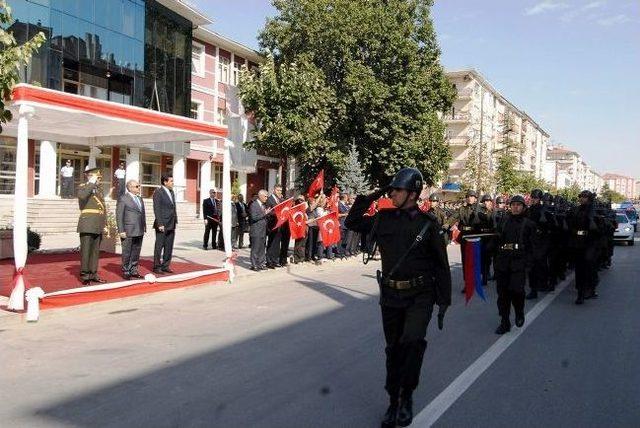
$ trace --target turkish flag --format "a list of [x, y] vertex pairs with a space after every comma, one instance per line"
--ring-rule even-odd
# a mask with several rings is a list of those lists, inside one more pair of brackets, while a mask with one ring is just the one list
[[338, 213], [339, 211], [339, 190], [335, 185], [332, 189], [332, 191], [328, 200], [328, 208], [330, 212], [333, 212]]
[[371, 203], [371, 204], [365, 213], [364, 216], [372, 216], [376, 215], [376, 205], [375, 201]]
[[459, 239], [460, 231], [455, 224], [451, 229], [452, 233], [452, 241], [456, 243], [460, 243]]
[[273, 231], [279, 227], [287, 221], [288, 221], [289, 217], [288, 213], [293, 205], [293, 198], [290, 198], [274, 206], [273, 210], [275, 215], [276, 215], [277, 221], [276, 225], [274, 226]]
[[397, 209], [390, 198], [380, 198], [378, 201], [378, 210], [393, 209]]
[[316, 177], [309, 187], [307, 193], [308, 197], [311, 198], [315, 198], [316, 194], [323, 191], [324, 185], [324, 170], [321, 170]]
[[425, 200], [420, 204], [419, 208], [422, 212], [426, 212], [425, 213], [429, 211], [431, 207], [431, 205], [430, 201], [426, 200]]
[[334, 212], [318, 218], [317, 221], [319, 232], [322, 238], [323, 246], [327, 247], [331, 245], [339, 243], [341, 241], [340, 224], [338, 218], [338, 214]]
[[306, 213], [307, 205], [304, 201], [303, 203], [293, 206], [289, 211], [289, 223], [290, 234], [291, 238], [295, 240], [305, 238], [307, 231], [307, 223], [306, 225], [307, 217]]

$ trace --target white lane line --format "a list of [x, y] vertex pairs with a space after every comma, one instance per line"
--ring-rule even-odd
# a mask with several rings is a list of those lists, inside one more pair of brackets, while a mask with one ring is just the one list
[[571, 276], [556, 287], [555, 293], [549, 293], [526, 314], [526, 322], [522, 328], [512, 328], [511, 332], [502, 336], [486, 351], [463, 372], [415, 417], [412, 426], [421, 427], [431, 427], [479, 377], [496, 361], [498, 357], [514, 343], [518, 338], [567, 286], [572, 280]]

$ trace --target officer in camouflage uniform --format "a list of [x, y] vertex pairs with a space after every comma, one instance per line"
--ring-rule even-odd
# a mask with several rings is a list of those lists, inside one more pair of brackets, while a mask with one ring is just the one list
[[[451, 275], [442, 230], [433, 214], [422, 212], [417, 205], [417, 200], [422, 189], [423, 175], [415, 168], [403, 168], [395, 176], [388, 188], [366, 196], [359, 195], [345, 220], [345, 226], [349, 229], [374, 236], [377, 242], [381, 257], [381, 269], [377, 274], [380, 288], [380, 301], [382, 320], [386, 344], [386, 365], [387, 373], [385, 386], [390, 398], [390, 404], [382, 422], [382, 427], [408, 426], [413, 419], [412, 394], [417, 386], [427, 343], [425, 337], [434, 306], [438, 305], [438, 327], [442, 329], [445, 310], [451, 303]], [[397, 209], [380, 211], [374, 217], [364, 216], [370, 204], [387, 191]]]
[[102, 283], [106, 282], [97, 275], [100, 246], [101, 241], [106, 222], [106, 206], [103, 198], [102, 177], [99, 167], [85, 170], [87, 182], [79, 186], [77, 193], [80, 211], [81, 211], [78, 223], [77, 230], [80, 236], [80, 249], [81, 261], [80, 278], [85, 285], [90, 285], [91, 282]]
[[449, 240], [449, 232], [448, 234], [449, 227], [447, 221], [447, 214], [444, 209], [440, 205], [441, 201], [439, 195], [436, 193], [434, 193], [429, 196], [429, 200], [431, 204], [430, 209], [427, 211], [435, 217], [443, 231], [443, 235], [445, 240], [445, 244], [448, 245], [450, 241]]

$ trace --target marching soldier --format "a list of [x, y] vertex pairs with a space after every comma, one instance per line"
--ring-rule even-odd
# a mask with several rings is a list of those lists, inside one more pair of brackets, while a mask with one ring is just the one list
[[541, 189], [534, 189], [531, 193], [531, 204], [527, 212], [528, 217], [536, 226], [535, 232], [533, 237], [534, 243], [533, 266], [529, 274], [529, 281], [530, 291], [526, 298], [535, 300], [538, 296], [538, 291], [546, 291], [549, 287], [548, 285], [549, 275], [548, 255], [550, 243], [550, 232], [555, 226], [555, 220], [552, 214], [547, 211], [547, 207], [542, 203], [543, 193]]
[[106, 222], [106, 209], [105, 202], [103, 198], [102, 179], [100, 168], [92, 168], [85, 171], [87, 182], [79, 186], [77, 194], [78, 198], [79, 206], [81, 212], [78, 223], [77, 230], [80, 236], [80, 247], [81, 263], [80, 276], [84, 285], [89, 285], [93, 282], [102, 283], [106, 282], [97, 275], [100, 245]]
[[486, 194], [481, 197], [481, 204], [478, 211], [480, 233], [488, 235], [482, 237], [481, 256], [481, 275], [482, 285], [486, 287], [490, 274], [490, 269], [495, 250], [495, 241], [494, 236], [490, 236], [495, 232], [493, 213], [493, 200], [491, 196]]
[[584, 300], [596, 297], [595, 288], [597, 284], [598, 273], [597, 272], [597, 259], [598, 253], [597, 244], [599, 237], [599, 229], [595, 220], [594, 203], [594, 196], [589, 190], [584, 190], [579, 195], [579, 206], [573, 211], [569, 217], [570, 239], [569, 244], [574, 252], [575, 276], [576, 287], [578, 291], [578, 296], [575, 303], [579, 305], [584, 303]]
[[[463, 274], [464, 279], [465, 259], [465, 252], [466, 240], [463, 238], [467, 235], [470, 235], [477, 232], [480, 221], [478, 214], [477, 193], [470, 189], [466, 194], [466, 201], [460, 208], [453, 213], [448, 222], [450, 226], [458, 222], [458, 228], [460, 231], [460, 239], [459, 237]], [[465, 291], [464, 286], [461, 291], [463, 294]]]
[[442, 330], [445, 311], [451, 303], [451, 275], [442, 231], [435, 217], [429, 213], [424, 213], [418, 208], [417, 200], [422, 189], [423, 178], [421, 173], [413, 168], [403, 168], [396, 174], [389, 187], [389, 195], [397, 209], [380, 211], [373, 217], [364, 215], [371, 203], [388, 190], [381, 190], [367, 196], [358, 196], [345, 221], [346, 227], [366, 234], [372, 231], [377, 240], [382, 267], [378, 274], [382, 320], [386, 342], [386, 365], [387, 371], [385, 388], [390, 396], [390, 403], [382, 423], [382, 427], [408, 426], [413, 419], [412, 394], [417, 386], [426, 345], [425, 336], [434, 305], [439, 305], [438, 326]]
[[516, 195], [510, 201], [511, 212], [506, 214], [503, 219], [498, 225], [497, 252], [495, 260], [495, 273], [498, 298], [497, 303], [501, 322], [495, 332], [501, 335], [511, 330], [510, 309], [512, 305], [515, 313], [515, 323], [519, 328], [524, 324], [525, 284], [528, 270], [532, 268], [535, 250], [533, 237], [536, 225], [525, 216], [525, 201], [522, 196]]
[[443, 231], [443, 236], [445, 240], [445, 244], [448, 245], [449, 243], [449, 236], [448, 231], [449, 227], [447, 223], [447, 214], [444, 210], [440, 205], [440, 196], [436, 193], [434, 193], [429, 196], [429, 200], [431, 205], [428, 212], [432, 214], [436, 219]]

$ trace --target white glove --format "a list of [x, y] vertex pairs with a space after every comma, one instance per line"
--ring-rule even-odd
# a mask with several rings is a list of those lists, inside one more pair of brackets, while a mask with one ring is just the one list
[[94, 175], [89, 178], [88, 182], [94, 184], [97, 182], [98, 177]]

